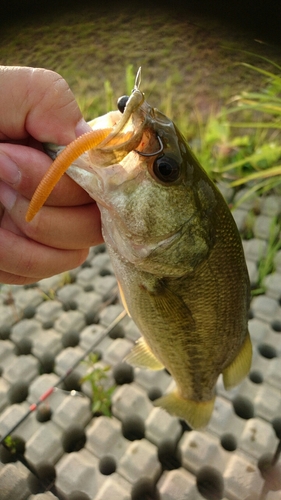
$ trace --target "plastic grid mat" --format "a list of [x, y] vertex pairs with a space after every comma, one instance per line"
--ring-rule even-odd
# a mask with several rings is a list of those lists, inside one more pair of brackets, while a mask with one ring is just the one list
[[[69, 273], [43, 280], [32, 286], [2, 286], [0, 297], [0, 434], [13, 436], [9, 451], [2, 443], [0, 450], [0, 500], [7, 500], [155, 500], [199, 500], [204, 498], [212, 500], [281, 500], [281, 463], [279, 454], [281, 434], [281, 252], [274, 257], [275, 271], [265, 279], [266, 292], [252, 299], [249, 327], [254, 349], [252, 368], [247, 380], [227, 393], [219, 379], [215, 408], [210, 423], [204, 431], [193, 431], [182, 421], [153, 406], [153, 399], [173, 387], [173, 381], [167, 371], [155, 372], [132, 368], [122, 361], [140, 334], [132, 321], [127, 316], [112, 328], [111, 324], [123, 309], [118, 300], [108, 301], [116, 287], [116, 281], [104, 245], [92, 249], [85, 264]], [[254, 206], [250, 238], [243, 241], [252, 287], [258, 280], [258, 262], [267, 252], [272, 223], [281, 214], [281, 203], [277, 197], [269, 197], [246, 203], [232, 213], [243, 236], [249, 220], [249, 214]], [[88, 383], [80, 384], [87, 367], [81, 360], [93, 345], [100, 358], [99, 366], [111, 365], [105, 384], [117, 386], [112, 397], [112, 418], [93, 415], [90, 408], [91, 389]]]

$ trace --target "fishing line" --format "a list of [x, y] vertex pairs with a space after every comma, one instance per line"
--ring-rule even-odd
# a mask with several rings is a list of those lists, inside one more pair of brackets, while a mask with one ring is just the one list
[[[110, 333], [114, 328], [127, 314], [124, 309], [110, 324], [104, 331], [103, 333], [73, 364], [59, 379], [56, 384], [47, 389], [39, 398], [36, 403], [32, 403], [27, 411], [18, 422], [11, 427], [0, 439], [0, 446], [2, 443], [5, 448], [9, 449], [5, 442], [6, 438], [13, 432], [17, 429], [17, 427], [27, 419], [29, 415], [37, 409], [41, 403], [47, 399], [65, 380], [73, 371], [85, 358], [88, 355], [93, 351], [94, 347]], [[116, 297], [115, 295], [111, 300], [111, 303]]]

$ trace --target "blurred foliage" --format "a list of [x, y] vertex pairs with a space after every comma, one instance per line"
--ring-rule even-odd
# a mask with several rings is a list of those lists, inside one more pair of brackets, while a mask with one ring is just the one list
[[281, 67], [271, 62], [277, 72], [267, 71], [249, 64], [242, 63], [247, 70], [255, 71], [263, 75], [265, 79], [265, 87], [259, 92], [243, 92], [232, 99], [228, 105], [223, 107], [219, 113], [214, 116], [210, 116], [206, 123], [199, 126], [199, 141], [195, 142], [194, 150], [199, 159], [211, 178], [215, 180], [222, 178], [228, 181], [234, 188], [247, 185], [247, 193], [238, 201], [241, 203], [254, 193], [263, 194], [274, 189], [280, 194], [281, 155], [281, 77], [279, 73]]
[[111, 397], [116, 387], [115, 385], [107, 387], [105, 386], [105, 382], [108, 381], [108, 376], [107, 372], [110, 370], [111, 366], [98, 366], [99, 359], [98, 354], [93, 353], [88, 356], [87, 360], [81, 362], [87, 365], [88, 369], [86, 374], [81, 378], [81, 383], [87, 382], [91, 383], [90, 384], [92, 395], [92, 412], [95, 414], [102, 414], [111, 417]]

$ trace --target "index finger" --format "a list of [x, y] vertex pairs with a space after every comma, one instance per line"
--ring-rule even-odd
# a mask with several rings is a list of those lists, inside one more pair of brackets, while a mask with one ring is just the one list
[[82, 115], [67, 82], [58, 74], [52, 71], [38, 68], [0, 66], [0, 84], [1, 88], [0, 99], [0, 140], [9, 140], [24, 139], [30, 135], [41, 142], [52, 142], [63, 145], [67, 144], [76, 138], [78, 134], [74, 131], [82, 119]]

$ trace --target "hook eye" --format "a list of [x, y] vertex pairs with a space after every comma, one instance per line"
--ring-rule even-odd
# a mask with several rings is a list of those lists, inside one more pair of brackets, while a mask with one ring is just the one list
[[160, 147], [161, 148], [157, 151], [152, 153], [144, 153], [137, 150], [133, 150], [140, 155], [145, 157], [149, 157], [157, 155], [162, 152], [164, 148], [161, 138], [160, 138], [158, 134], [156, 137], [157, 137]]
[[118, 109], [123, 115], [126, 106], [129, 99], [129, 96], [125, 95], [123, 96], [122, 96], [118, 99], [117, 104]]

